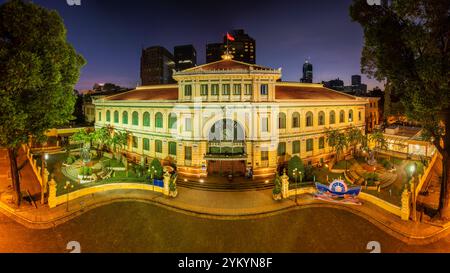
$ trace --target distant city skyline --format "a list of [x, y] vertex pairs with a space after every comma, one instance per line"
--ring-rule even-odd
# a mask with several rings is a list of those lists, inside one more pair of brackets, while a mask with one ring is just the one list
[[338, 78], [342, 79], [345, 85], [351, 85], [351, 75], [361, 74], [363, 83], [367, 84], [369, 90], [377, 86], [383, 89], [383, 84], [367, 77], [360, 72], [360, 58], [363, 42], [363, 35], [361, 27], [349, 19], [348, 10], [351, 0], [291, 1], [246, 1], [228, 10], [209, 2], [200, 0], [186, 1], [128, 1], [110, 0], [82, 1], [82, 6], [70, 6], [64, 1], [34, 0], [34, 2], [47, 8], [57, 10], [63, 19], [68, 32], [68, 39], [87, 60], [87, 65], [83, 68], [76, 90], [91, 89], [95, 83], [111, 82], [126, 87], [133, 87], [138, 84], [140, 76], [140, 55], [143, 48], [159, 45], [171, 50], [176, 45], [193, 44], [197, 52], [197, 64], [205, 63], [205, 44], [220, 40], [226, 32], [235, 29], [242, 29], [257, 41], [256, 55], [258, 64], [275, 68], [282, 67], [283, 81], [300, 81], [304, 61], [308, 59], [314, 67], [314, 82], [317, 83]]

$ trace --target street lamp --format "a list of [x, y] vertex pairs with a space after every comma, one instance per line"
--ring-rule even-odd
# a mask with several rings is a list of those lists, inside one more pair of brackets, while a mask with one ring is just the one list
[[297, 205], [297, 189], [298, 187], [297, 182], [297, 178], [298, 172], [297, 174], [297, 169], [296, 167], [293, 171], [293, 175], [295, 179], [295, 202]]
[[47, 153], [45, 153], [41, 158], [41, 165], [42, 163], [41, 172], [42, 183], [41, 190], [41, 204], [44, 205], [45, 201], [45, 194], [47, 186], [44, 177], [46, 175], [45, 171], [46, 165], [46, 161], [47, 161], [49, 157]]
[[66, 205], [66, 212], [70, 211], [69, 210], [69, 190], [73, 188], [74, 186], [68, 181], [66, 181], [66, 183], [64, 187], [65, 190], [66, 188], [66, 194], [67, 198]]

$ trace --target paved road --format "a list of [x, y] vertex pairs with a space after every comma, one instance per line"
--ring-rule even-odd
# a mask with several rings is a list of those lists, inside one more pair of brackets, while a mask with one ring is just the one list
[[345, 211], [327, 208], [314, 208], [292, 211], [269, 217], [251, 220], [228, 221], [199, 218], [171, 211], [149, 204], [133, 202], [111, 204], [88, 212], [69, 222], [49, 230], [30, 230], [0, 214], [0, 252], [65, 252], [67, 243], [72, 240], [80, 242], [82, 252], [367, 252], [366, 247], [368, 241], [380, 241], [382, 252], [450, 252], [450, 237], [429, 246], [408, 246], [381, 231], [364, 219]]

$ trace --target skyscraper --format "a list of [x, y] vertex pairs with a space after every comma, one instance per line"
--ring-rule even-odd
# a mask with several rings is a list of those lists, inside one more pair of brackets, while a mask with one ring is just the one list
[[[234, 41], [228, 40], [228, 49], [230, 54], [233, 55], [233, 59], [239, 61], [254, 64], [256, 63], [256, 43], [254, 39], [247, 34], [241, 29], [232, 31], [230, 34], [234, 37]], [[224, 34], [223, 43], [213, 43], [207, 44], [206, 49], [206, 62], [208, 63], [221, 60], [221, 56], [223, 55], [227, 48], [227, 38]]]
[[303, 66], [303, 77], [299, 80], [303, 83], [312, 83], [313, 81], [313, 67], [311, 63], [310, 64], [308, 60], [305, 60], [305, 62]]
[[357, 86], [361, 85], [361, 75], [352, 75], [351, 78], [351, 85], [353, 86]]
[[181, 45], [179, 46], [175, 46], [174, 49], [174, 54], [175, 68], [178, 72], [179, 71], [190, 68], [196, 66], [197, 62], [197, 54], [195, 48], [191, 45]]
[[344, 82], [338, 78], [337, 79], [331, 80], [327, 82], [322, 82], [325, 87], [338, 91], [343, 91], [344, 89]]
[[174, 57], [166, 48], [159, 46], [153, 46], [142, 50], [141, 61], [141, 69], [140, 73], [141, 77], [141, 84], [146, 85], [163, 84], [172, 83], [176, 82], [172, 78], [172, 71], [175, 67]]

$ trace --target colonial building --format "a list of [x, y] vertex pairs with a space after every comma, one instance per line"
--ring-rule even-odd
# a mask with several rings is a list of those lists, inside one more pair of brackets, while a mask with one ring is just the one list
[[178, 84], [170, 84], [139, 87], [135, 90], [95, 100], [96, 112], [96, 128], [109, 125], [118, 130], [128, 130], [131, 136], [127, 150], [130, 158], [143, 163], [155, 158], [162, 160], [165, 164], [172, 161], [181, 175], [203, 177], [216, 174], [243, 174], [251, 168], [255, 178], [263, 178], [273, 175], [277, 169], [291, 157], [296, 154], [307, 164], [329, 161], [332, 152], [325, 139], [325, 130], [329, 127], [342, 129], [352, 125], [364, 130], [365, 122], [365, 107], [367, 100], [338, 92], [324, 87], [320, 84], [289, 82], [280, 82], [281, 70], [232, 60], [229, 55], [222, 60], [173, 73], [173, 77]]

